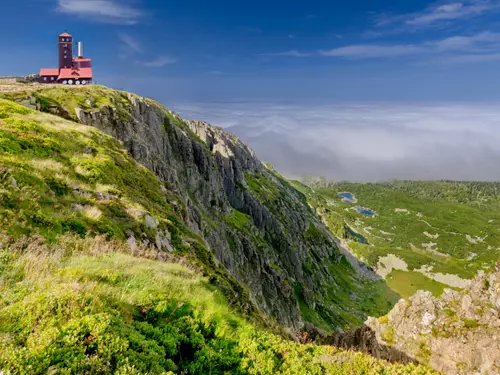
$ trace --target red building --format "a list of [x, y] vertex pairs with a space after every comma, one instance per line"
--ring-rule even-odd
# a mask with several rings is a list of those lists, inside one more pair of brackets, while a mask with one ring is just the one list
[[73, 39], [71, 35], [67, 33], [62, 33], [58, 38], [59, 68], [40, 69], [40, 83], [51, 83], [83, 85], [91, 83], [93, 77], [92, 74], [92, 67], [91, 58], [83, 58], [83, 45], [80, 41], [78, 44], [78, 57], [74, 58], [73, 55]]

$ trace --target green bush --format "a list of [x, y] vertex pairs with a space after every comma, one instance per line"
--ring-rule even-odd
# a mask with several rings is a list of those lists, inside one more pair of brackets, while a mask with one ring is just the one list
[[72, 189], [67, 183], [62, 180], [52, 176], [48, 176], [45, 181], [49, 188], [56, 193], [56, 195], [60, 196], [64, 196], [72, 191]]
[[464, 325], [464, 327], [469, 329], [473, 328], [477, 328], [479, 325], [478, 321], [475, 319], [463, 319]]

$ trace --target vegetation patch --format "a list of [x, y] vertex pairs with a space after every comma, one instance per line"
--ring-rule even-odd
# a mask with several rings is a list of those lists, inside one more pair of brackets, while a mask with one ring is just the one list
[[247, 172], [245, 175], [247, 184], [250, 190], [259, 198], [264, 201], [273, 201], [279, 197], [279, 193], [275, 186], [271, 184], [265, 176], [260, 173], [254, 173], [254, 174]]
[[160, 262], [127, 255], [127, 247], [117, 242], [106, 242], [101, 239], [80, 239], [66, 235], [60, 238], [57, 245], [47, 245], [40, 237], [22, 238], [16, 241], [10, 240], [0, 233], [4, 245], [0, 251], [0, 265], [2, 272], [0, 291], [0, 367], [8, 373], [39, 374], [66, 372], [76, 373], [129, 374], [244, 374], [267, 375], [282, 373], [299, 375], [314, 374], [330, 374], [337, 375], [361, 371], [365, 374], [387, 374], [430, 375], [436, 373], [423, 366], [390, 364], [364, 354], [311, 344], [302, 344], [284, 339], [249, 322], [230, 307], [222, 294], [195, 271], [174, 262]]
[[[438, 295], [445, 286], [422, 275], [416, 275], [414, 271], [432, 268], [432, 274], [454, 275], [466, 280], [472, 279], [479, 270], [493, 266], [500, 258], [500, 236], [495, 226], [500, 220], [498, 208], [500, 202], [498, 198], [499, 183], [453, 182], [445, 181], [429, 182], [401, 181], [375, 184], [331, 183], [312, 181], [309, 187], [294, 180], [293, 185], [305, 195], [308, 201], [326, 221], [331, 231], [337, 236], [346, 240], [350, 249], [364, 262], [375, 269], [380, 259], [390, 254], [394, 254], [408, 265], [408, 273], [395, 272], [388, 283], [392, 289], [403, 296], [409, 296], [419, 289], [428, 290]], [[377, 216], [373, 218], [366, 218], [354, 211], [351, 204], [342, 202], [342, 198], [338, 196], [338, 191], [348, 191], [355, 195], [361, 205], [371, 208], [377, 212]], [[439, 279], [444, 282], [447, 278], [443, 277]]]
[[445, 288], [449, 288], [448, 286], [435, 281], [417, 272], [409, 271], [393, 270], [386, 278], [387, 285], [393, 290], [400, 294], [402, 298], [408, 298], [415, 294], [416, 291], [421, 290], [426, 290], [431, 292], [435, 297], [439, 297], [443, 292]]

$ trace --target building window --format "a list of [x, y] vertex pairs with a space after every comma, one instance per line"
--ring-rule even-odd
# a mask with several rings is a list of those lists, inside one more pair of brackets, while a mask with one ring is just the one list
[[47, 82], [47, 77], [43, 77], [45, 82], [46, 80]]
[[54, 81], [55, 77], [51, 77], [51, 80]]

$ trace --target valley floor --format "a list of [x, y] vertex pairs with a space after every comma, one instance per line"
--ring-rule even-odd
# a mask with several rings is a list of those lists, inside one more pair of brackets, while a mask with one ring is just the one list
[[[471, 280], [478, 272], [491, 270], [500, 259], [500, 222], [498, 194], [500, 187], [495, 183], [413, 182], [402, 182], [371, 184], [352, 184], [344, 183], [315, 186], [311, 189], [299, 183], [294, 184], [304, 193], [333, 232], [343, 239], [346, 248], [359, 259], [385, 279], [390, 288], [404, 298], [410, 297], [418, 290], [428, 290], [438, 297], [446, 287], [458, 290], [469, 286]], [[357, 204], [368, 207], [376, 213], [374, 217], [361, 214], [356, 208]], [[356, 198], [356, 206], [341, 195], [347, 191]]]

